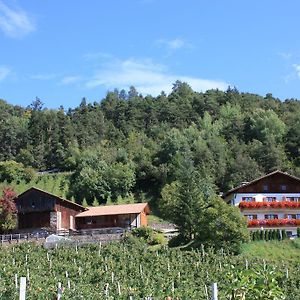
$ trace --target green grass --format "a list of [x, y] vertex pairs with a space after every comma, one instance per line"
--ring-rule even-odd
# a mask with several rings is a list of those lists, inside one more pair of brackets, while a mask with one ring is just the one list
[[295, 262], [300, 261], [300, 238], [297, 238], [293, 240], [275, 241], [259, 241], [253, 242], [243, 245], [242, 254], [243, 256], [251, 258], [255, 258], [264, 259], [270, 261], [274, 261]]
[[152, 214], [149, 214], [151, 215], [148, 215], [148, 221], [149, 225], [153, 224], [154, 223], [167, 223], [169, 222], [156, 215]]
[[35, 187], [64, 198], [65, 198], [68, 192], [69, 186], [69, 173], [59, 173], [57, 174], [51, 174], [37, 175], [34, 179], [29, 182], [20, 181], [19, 183], [15, 182], [10, 183], [4, 182], [0, 182], [0, 192], [6, 187], [12, 187], [15, 192], [19, 194], [25, 191], [31, 187]]

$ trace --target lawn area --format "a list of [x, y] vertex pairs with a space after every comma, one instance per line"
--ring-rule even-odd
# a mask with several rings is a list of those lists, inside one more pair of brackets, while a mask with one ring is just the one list
[[156, 215], [152, 214], [151, 213], [148, 217], [148, 222], [150, 226], [153, 223], [168, 223], [168, 222]]
[[270, 261], [299, 262], [300, 260], [300, 238], [297, 238], [293, 240], [275, 241], [257, 241], [253, 242], [243, 245], [242, 255], [246, 257], [253, 258], [265, 259]]

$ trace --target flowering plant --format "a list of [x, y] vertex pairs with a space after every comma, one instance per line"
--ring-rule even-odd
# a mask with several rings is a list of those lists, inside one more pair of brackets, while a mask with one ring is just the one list
[[283, 201], [277, 202], [278, 201], [269, 202], [265, 201], [259, 202], [251, 202], [241, 201], [239, 204], [239, 208], [243, 209], [246, 208], [254, 209], [257, 208], [296, 208], [300, 208], [300, 202], [287, 201]]
[[300, 219], [267, 219], [259, 220], [255, 219], [253, 220], [249, 220], [248, 223], [248, 227], [265, 226], [299, 226], [300, 224]]

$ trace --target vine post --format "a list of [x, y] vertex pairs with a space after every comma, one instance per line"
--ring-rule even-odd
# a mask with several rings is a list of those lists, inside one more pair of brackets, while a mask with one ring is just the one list
[[218, 290], [217, 283], [213, 283], [212, 286], [212, 300], [218, 300]]
[[26, 277], [21, 277], [20, 280], [20, 287], [19, 300], [25, 300], [26, 298]]

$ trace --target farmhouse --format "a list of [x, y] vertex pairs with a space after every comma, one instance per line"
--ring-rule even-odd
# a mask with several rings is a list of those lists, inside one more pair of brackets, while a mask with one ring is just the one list
[[135, 203], [137, 204], [113, 205], [107, 206], [89, 207], [87, 210], [76, 215], [76, 228], [79, 229], [101, 228], [110, 227], [120, 227], [124, 228], [129, 227], [134, 227], [147, 226], [147, 215], [150, 211], [149, 207], [147, 203]]
[[249, 182], [246, 182], [230, 190], [223, 195], [224, 200], [228, 203], [239, 207], [242, 213], [248, 219], [248, 226], [250, 230], [265, 229], [286, 229], [288, 235], [295, 235], [297, 232], [297, 227], [300, 227], [300, 178], [288, 174], [278, 170]]
[[32, 187], [17, 197], [15, 201], [16, 203], [18, 219], [18, 229], [38, 228], [45, 227], [55, 231], [63, 229], [75, 229], [75, 216], [86, 209], [83, 206], [67, 200], [34, 187]]
[[86, 208], [78, 204], [34, 187], [32, 187], [17, 197], [15, 201], [16, 202], [18, 219], [18, 229], [48, 228], [55, 231], [61, 230], [90, 229], [113, 227], [120, 227], [124, 228], [131, 227], [147, 226], [147, 215], [151, 212], [147, 203], [141, 203], [118, 205], [91, 207]]

